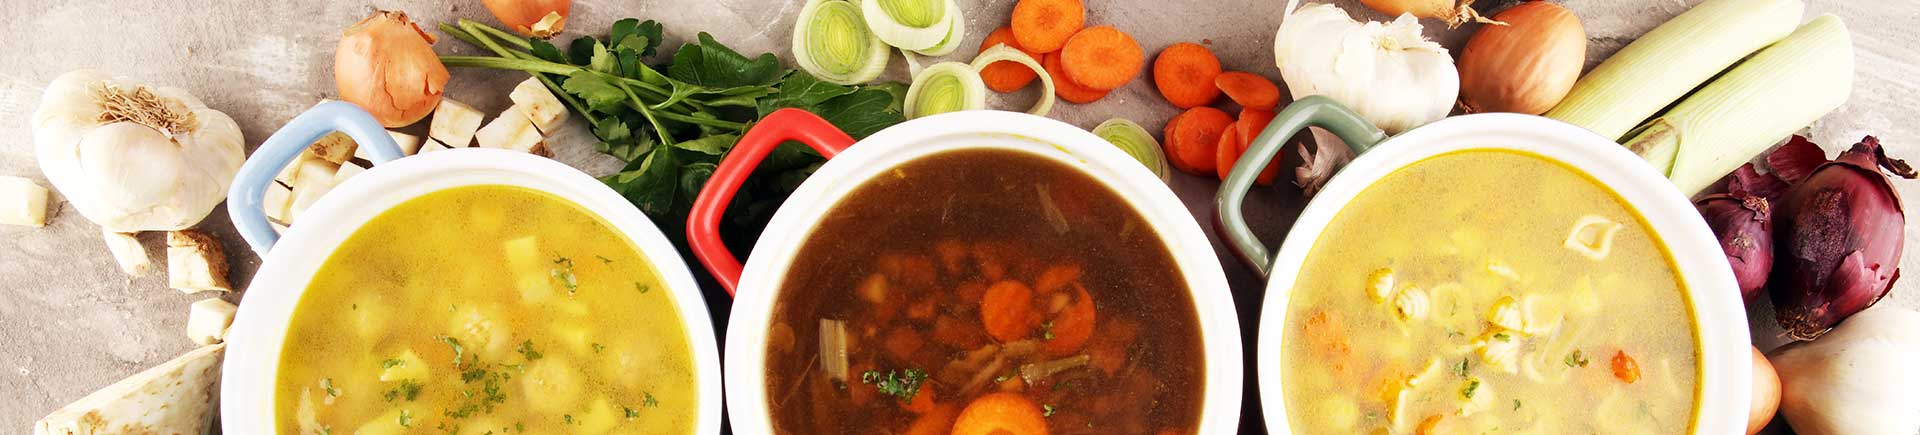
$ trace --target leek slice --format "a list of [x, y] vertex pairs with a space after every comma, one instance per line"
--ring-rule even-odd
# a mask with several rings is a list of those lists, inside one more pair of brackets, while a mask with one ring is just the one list
[[948, 2], [944, 0], [869, 0], [862, 3], [862, 15], [870, 30], [886, 44], [906, 50], [927, 50], [937, 47], [952, 31], [951, 27], [955, 26], [954, 11], [948, 8]]
[[999, 44], [981, 53], [972, 62], [971, 66], [976, 72], [991, 64], [1003, 61], [1012, 61], [1030, 68], [1037, 74], [1041, 81], [1043, 87], [1041, 96], [1034, 106], [1029, 109], [1027, 113], [1042, 116], [1047, 116], [1056, 98], [1054, 80], [1038, 61], [1023, 52], [1003, 44]]
[[941, 113], [985, 108], [986, 89], [977, 72], [969, 65], [957, 62], [943, 62], [928, 67], [915, 76], [906, 96], [905, 116], [910, 119]]
[[883, 73], [891, 56], [891, 51], [885, 43], [868, 29], [858, 4], [844, 0], [808, 0], [796, 21], [792, 37], [793, 54], [796, 62], [801, 68], [824, 81], [844, 85], [860, 84], [872, 81]]
[[944, 56], [953, 52], [962, 45], [966, 36], [966, 27], [963, 16], [955, 0], [946, 0], [947, 19], [949, 20], [948, 26], [949, 30], [944, 39], [934, 46], [923, 50], [915, 50], [919, 54], [929, 56]]
[[1113, 118], [1100, 124], [1092, 130], [1093, 134], [1110, 142], [1144, 165], [1164, 182], [1171, 182], [1171, 167], [1163, 154], [1161, 146], [1147, 130], [1133, 121], [1121, 118]]

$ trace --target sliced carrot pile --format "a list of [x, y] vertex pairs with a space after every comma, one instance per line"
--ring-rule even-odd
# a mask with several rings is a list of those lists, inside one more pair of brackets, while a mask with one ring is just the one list
[[1168, 122], [1163, 134], [1165, 138], [1163, 145], [1171, 163], [1177, 169], [1194, 175], [1207, 176], [1217, 174], [1217, 145], [1220, 138], [1234, 123], [1232, 116], [1216, 108], [1202, 106], [1189, 109]]
[[1109, 90], [1117, 88], [1135, 79], [1144, 64], [1144, 56], [1138, 43], [1129, 35], [1111, 26], [1095, 26], [1084, 29], [1073, 35], [1061, 49], [1062, 66], [1069, 78], [1078, 84], [1095, 89]]
[[1020, 0], [1013, 8], [1010, 27], [1021, 47], [1033, 52], [1048, 53], [1060, 50], [1074, 34], [1080, 31], [1084, 25], [1085, 8], [1080, 0]]
[[1093, 334], [1096, 321], [1096, 309], [1095, 302], [1088, 291], [1082, 286], [1076, 283], [1070, 286], [1076, 290], [1072, 300], [1067, 307], [1050, 320], [1047, 331], [1050, 335], [1045, 341], [1042, 350], [1050, 355], [1065, 356], [1079, 352]]
[[1061, 53], [1055, 52], [1046, 55], [1042, 62], [1044, 68], [1055, 80], [1055, 90], [1058, 97], [1069, 102], [1083, 104], [1098, 100], [1105, 97], [1109, 91], [1090, 88], [1074, 82], [1065, 75], [1061, 67]]
[[[1012, 61], [1003, 61], [987, 65], [979, 71], [979, 75], [988, 88], [1001, 93], [1013, 92], [1030, 84], [1038, 75], [1029, 68]], [[1014, 36], [1010, 27], [1002, 27], [990, 33], [982, 42], [979, 50], [983, 52], [997, 45], [1005, 44], [1014, 49], [1022, 51], [1035, 59], [1041, 59], [1040, 54], [1023, 49]]]
[[1280, 91], [1274, 83], [1266, 78], [1252, 73], [1234, 71], [1219, 74], [1214, 80], [1214, 85], [1230, 99], [1243, 107], [1265, 110], [1273, 110], [1278, 106], [1280, 98]]
[[1020, 394], [1003, 392], [985, 395], [973, 400], [958, 416], [951, 431], [951, 435], [1047, 435], [1049, 431], [1045, 417], [1040, 407], [1030, 400]]
[[1216, 77], [1222, 74], [1222, 68], [1218, 59], [1210, 50], [1201, 45], [1192, 43], [1178, 43], [1163, 49], [1156, 58], [1153, 65], [1153, 79], [1158, 90], [1165, 99], [1177, 107], [1184, 109], [1213, 104], [1222, 91], [1216, 84]]
[[[1235, 127], [1239, 148], [1237, 154], [1244, 153], [1271, 122], [1276, 115], [1271, 111], [1253, 108], [1243, 108], [1237, 121]], [[1273, 184], [1279, 174], [1280, 164], [1278, 156], [1256, 176], [1256, 184], [1263, 186], [1268, 186]]]
[[1033, 291], [1026, 285], [1016, 281], [1000, 281], [988, 288], [983, 297], [981, 307], [981, 316], [982, 324], [989, 335], [1001, 342], [1010, 342], [1019, 340], [1030, 336], [1034, 327], [1036, 315], [1032, 301]]

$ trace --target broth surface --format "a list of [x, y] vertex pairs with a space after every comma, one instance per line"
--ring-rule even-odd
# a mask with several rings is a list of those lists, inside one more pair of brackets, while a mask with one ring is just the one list
[[1037, 428], [1051, 434], [1193, 434], [1199, 418], [1203, 352], [1194, 306], [1182, 276], [1158, 234], [1110, 188], [1068, 166], [1036, 155], [1004, 150], [960, 150], [921, 157], [866, 182], [830, 210], [807, 239], [786, 275], [769, 330], [766, 380], [775, 434], [1026, 434]]
[[1695, 418], [1699, 366], [1696, 326], [1667, 252], [1635, 212], [1610, 191], [1583, 174], [1537, 156], [1504, 151], [1476, 150], [1441, 155], [1410, 165], [1377, 181], [1337, 214], [1312, 248], [1290, 298], [1281, 358], [1289, 425], [1299, 434], [1399, 434], [1506, 433], [1643, 434], [1688, 432]]
[[372, 219], [346, 240], [321, 267], [296, 308], [281, 356], [276, 403], [280, 433], [327, 434], [448, 433], [454, 434], [599, 433], [688, 434], [694, 429], [698, 399], [687, 335], [672, 298], [638, 250], [608, 224], [572, 202], [544, 193], [508, 185], [452, 188], [410, 200]]

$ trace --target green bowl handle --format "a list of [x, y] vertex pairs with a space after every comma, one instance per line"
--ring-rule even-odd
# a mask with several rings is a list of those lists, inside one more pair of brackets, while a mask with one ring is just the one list
[[1256, 236], [1247, 224], [1242, 212], [1244, 198], [1253, 185], [1256, 177], [1280, 152], [1288, 139], [1310, 126], [1326, 129], [1348, 144], [1357, 156], [1386, 138], [1386, 134], [1351, 110], [1329, 98], [1322, 96], [1310, 96], [1296, 100], [1279, 113], [1258, 137], [1253, 140], [1221, 185], [1216, 196], [1215, 225], [1231, 250], [1264, 280], [1270, 275], [1274, 260], [1266, 245]]

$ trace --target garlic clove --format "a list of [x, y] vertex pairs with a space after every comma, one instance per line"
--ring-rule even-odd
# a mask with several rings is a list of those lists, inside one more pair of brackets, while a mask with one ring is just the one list
[[0, 224], [40, 227], [45, 225], [45, 216], [49, 195], [48, 190], [29, 179], [11, 176], [0, 176]]
[[144, 247], [137, 238], [135, 234], [104, 231], [103, 237], [110, 252], [122, 271], [131, 276], [142, 276], [151, 270], [151, 262]]

